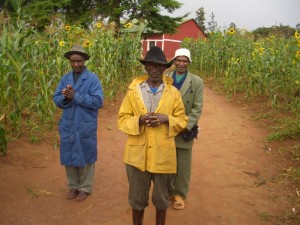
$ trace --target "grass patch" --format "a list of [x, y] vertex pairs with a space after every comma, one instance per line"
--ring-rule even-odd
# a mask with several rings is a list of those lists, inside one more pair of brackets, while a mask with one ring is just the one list
[[267, 136], [267, 140], [270, 141], [274, 141], [278, 140], [279, 141], [283, 141], [289, 139], [295, 139], [300, 137], [300, 119], [296, 119], [284, 118], [285, 119], [280, 119], [276, 121], [275, 120], [275, 125], [271, 128], [275, 131]]
[[266, 212], [257, 212], [258, 217], [262, 220], [265, 221], [271, 221], [272, 217], [273, 217], [270, 213]]

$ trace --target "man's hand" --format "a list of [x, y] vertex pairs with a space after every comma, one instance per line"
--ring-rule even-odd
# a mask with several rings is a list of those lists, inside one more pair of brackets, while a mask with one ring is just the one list
[[63, 89], [62, 92], [62, 93], [67, 100], [70, 101], [73, 99], [75, 92], [71, 85], [67, 85], [67, 88]]
[[144, 115], [139, 118], [139, 123], [140, 125], [144, 125], [152, 127], [155, 127], [163, 123], [168, 123], [168, 116], [166, 114], [162, 114], [156, 113], [151, 112]]

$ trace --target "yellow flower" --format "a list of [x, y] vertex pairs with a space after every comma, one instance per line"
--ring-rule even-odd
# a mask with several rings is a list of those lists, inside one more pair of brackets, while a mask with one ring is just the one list
[[231, 58], [229, 61], [229, 64], [238, 64], [240, 60], [239, 58], [233, 58], [235, 57]]
[[227, 34], [233, 35], [235, 33], [235, 29], [234, 28], [230, 28], [227, 32]]
[[299, 85], [300, 84], [300, 80], [297, 80], [296, 79], [295, 84]]
[[66, 31], [70, 31], [71, 27], [68, 25], [66, 25], [65, 28]]
[[259, 49], [260, 54], [264, 53], [264, 49], [265, 48], [261, 47]]
[[97, 22], [96, 25], [97, 28], [101, 28], [102, 27], [102, 23], [101, 22]]
[[83, 44], [84, 47], [89, 47], [93, 44], [88, 40], [85, 40]]
[[300, 51], [299, 49], [296, 53], [296, 58], [300, 60]]
[[132, 23], [128, 23], [123, 26], [126, 28], [130, 28], [134, 25]]
[[300, 39], [300, 35], [298, 31], [296, 31], [294, 35], [294, 36], [296, 39]]
[[300, 48], [300, 39], [298, 39], [297, 42], [297, 46], [299, 46]]
[[65, 42], [64, 41], [60, 41], [59, 44], [61, 46], [65, 46]]

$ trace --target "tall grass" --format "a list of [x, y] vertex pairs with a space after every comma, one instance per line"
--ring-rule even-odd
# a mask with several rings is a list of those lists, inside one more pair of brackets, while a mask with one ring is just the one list
[[[193, 62], [190, 68], [205, 77], [214, 84], [221, 86], [223, 92], [232, 97], [238, 94], [248, 99], [260, 98], [266, 99], [269, 107], [286, 110], [293, 114], [292, 119], [284, 120], [280, 121], [281, 124], [286, 124], [285, 129], [277, 130], [275, 135], [277, 140], [288, 138], [300, 138], [300, 37], [300, 33], [296, 32], [293, 38], [284, 38], [277, 36], [271, 36], [267, 38], [255, 40], [253, 36], [249, 33], [242, 33], [230, 28], [228, 32], [221, 32], [213, 33], [206, 39], [201, 39], [197, 40], [187, 39], [183, 42], [182, 46], [190, 49], [193, 57]], [[274, 136], [268, 138], [274, 140]]]
[[84, 46], [86, 50], [91, 57], [86, 63], [87, 68], [97, 74], [101, 80], [104, 91], [105, 98], [115, 99], [119, 90], [126, 87], [127, 83], [134, 76], [140, 75], [142, 68], [138, 60], [140, 57], [140, 34], [123, 33], [116, 36], [113, 31], [112, 27], [106, 25], [99, 22], [88, 30], [82, 28], [74, 25], [68, 25], [64, 24], [58, 19], [42, 33], [38, 33], [28, 27], [24, 21], [18, 21], [12, 24], [8, 20], [2, 23], [0, 28], [2, 35], [0, 39], [0, 118], [1, 116], [0, 126], [11, 137], [15, 137], [26, 131], [30, 133], [40, 132], [40, 125], [51, 127], [55, 121], [54, 116], [56, 108], [52, 100], [53, 93], [62, 75], [71, 70], [68, 60], [63, 57], [64, 53], [71, 49], [72, 45], [78, 43]]
[[294, 107], [299, 106], [300, 100], [300, 37], [296, 33], [294, 37], [289, 39], [272, 36], [266, 39], [256, 40], [249, 33], [245, 34], [241, 34], [234, 30], [230, 32], [224, 33], [219, 32], [211, 34], [207, 40], [200, 39], [195, 41], [191, 39], [186, 39], [182, 46], [190, 49], [193, 56], [193, 60], [192, 69], [195, 70], [211, 79], [215, 79], [222, 83], [224, 89], [228, 94], [233, 95], [239, 92], [244, 92], [246, 97], [265, 96], [269, 99], [270, 104], [274, 105], [278, 104], [293, 103]]

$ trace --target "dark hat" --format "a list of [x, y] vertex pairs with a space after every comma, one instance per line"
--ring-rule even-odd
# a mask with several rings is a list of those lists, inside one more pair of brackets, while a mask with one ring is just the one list
[[85, 59], [86, 60], [87, 60], [91, 57], [86, 53], [85, 52], [85, 51], [83, 47], [81, 45], [75, 44], [70, 51], [66, 52], [64, 55], [65, 58], [69, 59], [70, 55], [75, 54], [77, 54], [82, 55]]
[[161, 48], [157, 46], [154, 46], [150, 48], [150, 49], [146, 54], [145, 58], [138, 60], [143, 64], [147, 63], [145, 62], [151, 62], [166, 65], [166, 68], [169, 68], [172, 64], [167, 62], [166, 57], [164, 53]]

